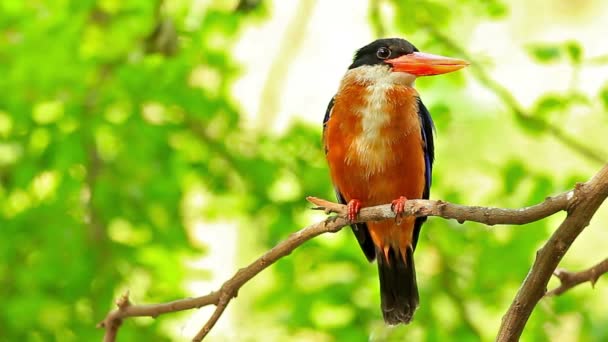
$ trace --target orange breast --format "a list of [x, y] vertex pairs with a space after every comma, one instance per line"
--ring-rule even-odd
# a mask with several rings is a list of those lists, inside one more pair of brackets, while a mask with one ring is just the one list
[[[371, 85], [345, 79], [334, 101], [334, 106], [325, 130], [324, 142], [327, 150], [327, 157], [332, 180], [347, 201], [357, 198], [364, 207], [388, 203], [400, 196], [404, 196], [410, 199], [421, 198], [425, 183], [425, 165], [420, 123], [417, 110], [417, 93], [413, 88], [402, 85]], [[393, 220], [368, 224], [372, 238], [378, 247], [383, 248], [389, 245], [397, 245], [402, 248], [411, 242], [414, 218], [406, 218], [401, 226], [396, 226]]]

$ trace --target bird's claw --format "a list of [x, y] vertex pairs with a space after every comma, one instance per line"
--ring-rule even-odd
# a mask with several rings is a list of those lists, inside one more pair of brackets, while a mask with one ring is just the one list
[[401, 196], [397, 199], [392, 201], [391, 203], [391, 207], [392, 211], [396, 214], [395, 219], [396, 224], [400, 224], [403, 217], [403, 214], [405, 210], [405, 205], [407, 201], [407, 199], [405, 196]]
[[361, 204], [360, 200], [352, 199], [348, 202], [347, 207], [347, 217], [349, 221], [353, 222], [356, 220], [361, 208]]

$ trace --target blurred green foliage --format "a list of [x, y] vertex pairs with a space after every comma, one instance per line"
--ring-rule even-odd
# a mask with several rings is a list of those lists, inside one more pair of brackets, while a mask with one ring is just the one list
[[[290, 233], [320, 217], [308, 212], [305, 194], [333, 198], [320, 142], [320, 126], [296, 123], [280, 135], [243, 128], [237, 100], [231, 95], [231, 86], [240, 74], [232, 48], [242, 28], [270, 17], [268, 1], [242, 1], [228, 5], [220, 1], [201, 9], [189, 1], [4, 1], [0, 2], [0, 251], [1, 341], [66, 341], [99, 340], [103, 332], [94, 327], [126, 288], [136, 302], [168, 301], [187, 295], [186, 281], [209, 279], [207, 271], [188, 268], [185, 262], [207, 252], [187, 229], [194, 219], [238, 221], [239, 263], [243, 264]], [[501, 317], [532, 262], [535, 251], [560, 221], [553, 218], [518, 228], [484, 229], [482, 225], [430, 219], [423, 229], [417, 254], [421, 306], [412, 325], [386, 329], [381, 321], [376, 268], [366, 262], [349, 231], [312, 240], [245, 286], [233, 304], [235, 321], [231, 339], [347, 341], [384, 340], [472, 341], [493, 339]], [[438, 126], [438, 149], [432, 197], [461, 203], [516, 207], [532, 204], [588, 178], [599, 163], [571, 147], [553, 131], [554, 124], [579, 141], [595, 148], [592, 137], [603, 137], [607, 116], [597, 114], [571, 132], [561, 123], [574, 121], [580, 108], [593, 111], [598, 100], [608, 109], [608, 85], [593, 98], [574, 87], [564, 94], [543, 94], [522, 118], [507, 100], [498, 108], [484, 108], [463, 93], [467, 83], [484, 81], [461, 73], [422, 81], [417, 85]], [[378, 11], [369, 16], [375, 32], [400, 32], [423, 50], [455, 56], [454, 45], [441, 37], [431, 23], [441, 22], [442, 33], [458, 32], [460, 41], [466, 41], [477, 22], [457, 20], [461, 17], [500, 21], [510, 14], [507, 2], [470, 0], [455, 8], [452, 2], [442, 1], [386, 1], [396, 14], [391, 22]], [[541, 302], [522, 337], [527, 341], [549, 340], [568, 334], [567, 340], [608, 340], [604, 294], [581, 289]], [[542, 42], [525, 48], [539, 64], [568, 60], [574, 74], [590, 62], [581, 44], [570, 40], [560, 44]], [[166, 323], [176, 319], [165, 315], [158, 319], [128, 319], [119, 333], [122, 341], [188, 339]], [[194, 211], [190, 203], [191, 192], [206, 193], [206, 205]], [[231, 340], [218, 332], [212, 339]]]

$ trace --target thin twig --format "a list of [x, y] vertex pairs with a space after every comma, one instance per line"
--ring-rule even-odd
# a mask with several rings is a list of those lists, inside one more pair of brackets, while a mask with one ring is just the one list
[[380, 5], [381, 0], [372, 0], [369, 4], [369, 19], [373, 33], [376, 38], [382, 38], [386, 36], [386, 29], [384, 25], [383, 18], [380, 10], [381, 4]]
[[425, 22], [422, 26], [426, 28], [432, 35], [450, 49], [471, 63], [470, 68], [477, 78], [485, 87], [494, 92], [497, 97], [514, 113], [517, 119], [527, 122], [532, 126], [541, 127], [555, 137], [559, 141], [586, 158], [602, 165], [608, 161], [604, 155], [568, 135], [568, 134], [559, 127], [542, 118], [525, 111], [522, 106], [506, 87], [503, 86], [490, 77], [488, 72], [484, 68], [481, 63], [475, 61], [475, 58], [468, 53], [465, 49], [448, 36], [441, 31], [433, 24], [429, 22]]
[[608, 258], [607, 258], [597, 264], [583, 271], [576, 272], [572, 272], [562, 269], [557, 269], [554, 274], [560, 281], [560, 286], [546, 293], [546, 296], [556, 296], [560, 295], [574, 287], [585, 282], [589, 282], [593, 288], [599, 277], [608, 272]]
[[534, 263], [527, 276], [503, 318], [496, 340], [502, 342], [519, 340], [528, 319], [539, 300], [545, 295], [548, 282], [559, 263], [573, 242], [587, 225], [599, 207], [608, 195], [608, 163], [588, 182], [577, 185], [575, 195], [568, 207], [568, 215], [544, 246], [538, 250]]
[[104, 342], [114, 342], [116, 339], [116, 334], [122, 320], [129, 317], [152, 317], [154, 318], [166, 313], [182, 311], [197, 308], [209, 305], [214, 305], [219, 302], [220, 294], [218, 290], [207, 295], [194, 298], [188, 298], [164, 303], [144, 305], [133, 305], [135, 304], [123, 305], [120, 304], [121, 300], [128, 300], [128, 295], [123, 295], [117, 302], [118, 309], [109, 313], [104, 320], [100, 322], [97, 327], [107, 329], [104, 338]]
[[237, 296], [234, 294], [222, 293], [214, 311], [212, 315], [203, 327], [192, 340], [194, 342], [202, 341], [202, 340], [210, 331], [221, 316], [232, 298]]

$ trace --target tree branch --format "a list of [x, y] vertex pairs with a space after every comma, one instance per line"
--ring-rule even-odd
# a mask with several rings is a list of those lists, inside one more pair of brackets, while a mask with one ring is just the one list
[[280, 101], [282, 97], [277, 95], [282, 93], [292, 64], [305, 40], [308, 26], [311, 20], [316, 4], [316, 0], [301, 0], [297, 6], [281, 41], [279, 48], [280, 53], [277, 53], [268, 71], [260, 96], [260, 104], [257, 113], [257, 127], [261, 130], [267, 130], [269, 122], [274, 122], [276, 117], [280, 110]]
[[608, 163], [589, 182], [577, 185], [575, 194], [568, 206], [568, 216], [541, 249], [537, 251], [537, 255], [534, 263], [525, 280], [504, 317], [497, 336], [497, 341], [518, 341], [532, 311], [540, 299], [545, 295], [547, 283], [555, 269], [573, 242], [583, 229], [588, 225], [591, 218], [608, 195]]
[[111, 312], [96, 327], [107, 329], [104, 338], [104, 342], [115, 342], [117, 331], [123, 319], [130, 317], [150, 317], [155, 318], [163, 314], [168, 313], [188, 310], [214, 304], [215, 305], [219, 302], [220, 294], [218, 290], [207, 295], [194, 298], [188, 298], [164, 303], [144, 305], [134, 305], [129, 302], [128, 297], [128, 293], [123, 295], [116, 303], [118, 309]]
[[572, 272], [562, 269], [558, 269], [553, 273], [560, 281], [560, 286], [546, 293], [546, 296], [558, 296], [578, 285], [586, 282], [590, 282], [593, 288], [599, 277], [608, 272], [608, 257], [602, 261], [586, 270], [578, 272]]
[[[181, 311], [197, 308], [208, 305], [216, 305], [216, 309], [212, 316], [192, 341], [200, 341], [207, 335], [232, 299], [237, 296], [238, 290], [247, 282], [276, 261], [290, 253], [305, 242], [323, 233], [335, 232], [352, 223], [346, 219], [346, 211], [343, 205], [312, 197], [306, 199], [328, 213], [333, 212], [339, 214], [304, 228], [292, 234], [246, 267], [241, 269], [231, 278], [222, 285], [220, 289], [207, 295], [194, 298], [183, 299], [165, 303], [142, 305], [132, 305], [125, 295], [118, 303], [118, 309], [110, 312], [98, 326], [106, 329], [104, 341], [109, 342], [115, 341], [116, 335], [123, 318], [138, 316], [156, 317], [165, 313]], [[425, 216], [438, 216], [448, 219], [455, 219], [460, 222], [473, 221], [489, 225], [500, 224], [524, 224], [544, 218], [569, 207], [577, 198], [572, 190], [549, 198], [539, 204], [519, 209], [509, 209], [461, 205], [435, 200], [411, 200], [407, 202], [404, 215]], [[377, 221], [396, 218], [389, 204], [361, 209], [357, 222]]]
[[[336, 232], [350, 223], [345, 217], [332, 217], [324, 221], [311, 225], [292, 234], [285, 240], [278, 244], [248, 266], [239, 270], [235, 275], [224, 283], [219, 290], [204, 296], [193, 298], [177, 300], [172, 302], [147, 305], [127, 305], [111, 312], [106, 317], [98, 326], [106, 329], [104, 342], [115, 342], [116, 331], [125, 317], [143, 316], [156, 317], [165, 313], [188, 310], [208, 305], [217, 305], [215, 312], [210, 319], [192, 341], [200, 341], [207, 335], [232, 298], [236, 297], [241, 286], [279, 259], [289, 254], [303, 243], [321, 234], [329, 232]], [[393, 213], [385, 218], [394, 217]], [[363, 220], [368, 217], [362, 216]]]
[[[439, 200], [408, 200], [405, 205], [404, 216], [438, 216], [447, 219], [454, 219], [461, 223], [472, 221], [492, 226], [498, 224], [521, 225], [539, 220], [567, 208], [568, 204], [574, 197], [574, 190], [546, 198], [544, 202], [531, 206], [518, 209], [511, 209], [488, 207], [459, 205]], [[358, 222], [376, 221], [395, 217], [390, 204], [360, 209]], [[336, 213], [345, 218], [347, 206], [313, 197], [307, 197], [308, 201], [318, 206], [315, 209], [324, 210], [328, 213]]]
[[477, 78], [486, 88], [490, 90], [515, 114], [516, 118], [522, 121], [527, 122], [533, 126], [540, 127], [551, 134], [559, 141], [589, 160], [602, 165], [607, 161], [606, 157], [600, 153], [570, 136], [561, 128], [538, 116], [535, 116], [525, 110], [513, 95], [503, 86], [490, 77], [488, 72], [482, 67], [481, 63], [476, 62], [474, 57], [469, 54], [465, 49], [448, 36], [443, 33], [433, 24], [429, 22], [422, 22], [422, 26], [426, 28], [433, 36], [447, 47], [466, 59], [471, 63], [471, 69]]

